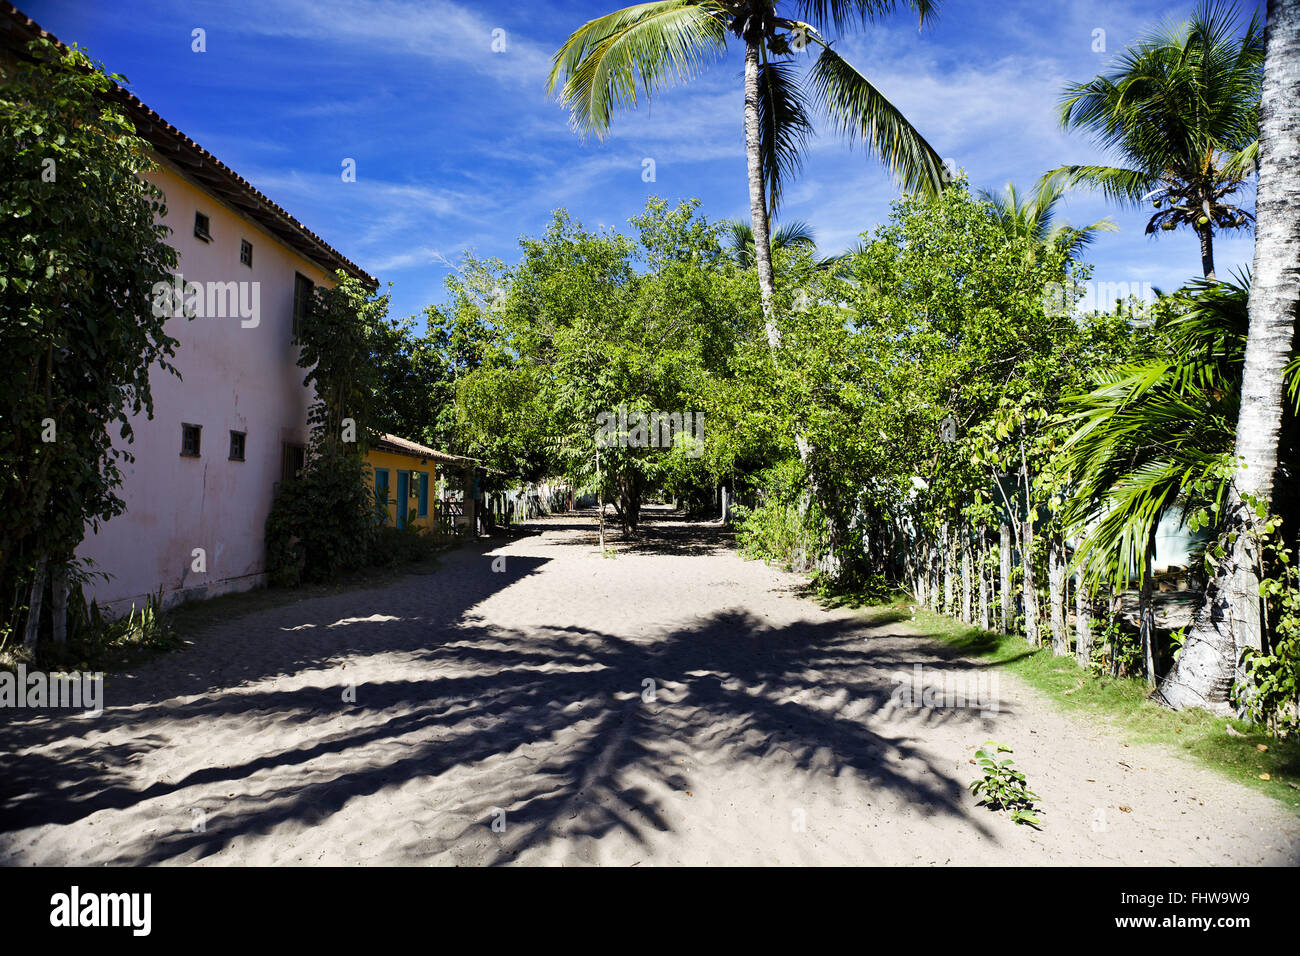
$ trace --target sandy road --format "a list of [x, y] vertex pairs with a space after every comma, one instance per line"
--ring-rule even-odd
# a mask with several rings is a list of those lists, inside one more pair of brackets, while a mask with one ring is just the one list
[[[895, 692], [920, 663], [923, 683], [990, 691], [992, 675], [898, 623], [867, 626], [850, 611], [827, 611], [797, 596], [798, 577], [737, 557], [711, 527], [655, 520], [641, 542], [602, 558], [588, 522], [558, 518], [535, 523], [533, 534], [460, 549], [433, 575], [408, 576], [384, 587], [307, 600], [233, 619], [194, 635], [195, 645], [106, 682], [106, 711], [97, 717], [0, 713], [0, 860], [12, 864], [307, 864], [400, 863], [461, 864], [1295, 864], [1300, 861], [1300, 820], [1269, 799], [1160, 749], [1124, 746], [1112, 732], [1063, 714], [1008, 675], [999, 675], [994, 706], [916, 707]], [[974, 748], [990, 736], [1007, 743], [1041, 799], [1044, 827], [1036, 832], [978, 806], [967, 791]]]

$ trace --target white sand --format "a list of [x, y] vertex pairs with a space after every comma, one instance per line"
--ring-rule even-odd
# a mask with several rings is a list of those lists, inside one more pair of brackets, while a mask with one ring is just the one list
[[[891, 704], [892, 675], [921, 661], [928, 675], [974, 676], [979, 670], [900, 624], [868, 628], [850, 611], [828, 612], [794, 595], [800, 578], [740, 558], [720, 545], [717, 529], [656, 521], [646, 542], [609, 559], [600, 557], [590, 523], [560, 518], [536, 524], [545, 533], [456, 551], [436, 574], [248, 615], [192, 635], [196, 645], [106, 682], [106, 712], [97, 718], [0, 714], [0, 861], [13, 864], [196, 863], [233, 864], [961, 864], [1295, 864], [1300, 861], [1300, 822], [1284, 806], [1168, 751], [1121, 744], [1117, 733], [1060, 711], [1004, 673], [998, 715], [965, 708], [908, 709]], [[979, 807], [967, 790], [974, 748], [990, 736], [1011, 745], [1044, 810], [1041, 832]]]

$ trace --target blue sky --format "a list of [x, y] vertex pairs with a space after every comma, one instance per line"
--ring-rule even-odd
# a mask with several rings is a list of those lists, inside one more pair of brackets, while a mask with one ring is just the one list
[[[739, 47], [691, 82], [617, 117], [607, 141], [581, 140], [569, 127], [567, 114], [544, 94], [551, 54], [577, 26], [625, 1], [261, 0], [250, 4], [192, 0], [179, 12], [170, 0], [18, 0], [22, 10], [66, 43], [77, 43], [112, 70], [127, 76], [136, 95], [393, 290], [392, 315], [409, 315], [444, 299], [443, 281], [464, 250], [516, 262], [519, 235], [540, 233], [554, 208], [563, 206], [587, 226], [624, 227], [650, 196], [700, 199], [709, 218], [747, 218]], [[836, 47], [898, 105], [942, 155], [964, 169], [975, 187], [1030, 186], [1042, 172], [1059, 164], [1103, 160], [1085, 137], [1060, 131], [1054, 107], [1065, 84], [1088, 79], [1148, 26], [1191, 10], [1193, 2], [1051, 0], [942, 0], [938, 19], [921, 33], [909, 10], [840, 41]], [[807, 220], [825, 252], [839, 251], [886, 218], [897, 189], [875, 160], [829, 133], [816, 137], [800, 177], [787, 188], [780, 218]], [[1097, 281], [1172, 287], [1199, 273], [1199, 249], [1192, 233], [1144, 236], [1145, 217], [1080, 193], [1063, 210], [1066, 221], [1085, 224], [1110, 214], [1122, 231], [1100, 237], [1090, 253]], [[1240, 234], [1219, 237], [1215, 254], [1219, 274], [1250, 262], [1252, 239]], [[357, 182], [342, 181], [343, 159], [356, 160]], [[206, 53], [191, 51], [193, 29], [206, 32]], [[1106, 53], [1093, 52], [1097, 30], [1105, 30]], [[643, 181], [644, 160], [654, 160], [655, 182]], [[504, 51], [493, 51], [494, 31], [504, 31]]]

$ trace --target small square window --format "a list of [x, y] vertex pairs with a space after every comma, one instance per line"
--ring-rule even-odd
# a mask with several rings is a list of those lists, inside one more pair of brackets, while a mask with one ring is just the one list
[[196, 211], [195, 218], [194, 235], [202, 240], [206, 242], [212, 242], [212, 237], [210, 231], [210, 221], [208, 215]]
[[183, 423], [182, 428], [182, 440], [181, 455], [185, 457], [199, 457], [201, 449], [201, 426], [193, 424]]
[[252, 264], [252, 259], [253, 249], [251, 243], [245, 239], [241, 239], [240, 256], [241, 263], [251, 268]]
[[230, 431], [230, 444], [229, 459], [236, 461], [245, 461], [245, 447], [246, 433], [235, 431]]

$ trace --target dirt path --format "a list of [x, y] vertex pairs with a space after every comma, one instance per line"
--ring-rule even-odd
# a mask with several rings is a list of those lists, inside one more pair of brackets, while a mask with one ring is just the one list
[[[530, 536], [460, 550], [434, 575], [408, 577], [383, 588], [314, 599], [229, 621], [204, 632], [194, 646], [106, 683], [107, 710], [97, 718], [0, 713], [0, 860], [20, 864], [252, 863], [851, 864], [1293, 864], [1300, 862], [1300, 822], [1267, 798], [1156, 748], [1126, 747], [1105, 732], [1063, 714], [1006, 674], [993, 707], [908, 708], [895, 691], [922, 664], [922, 684], [991, 688], [990, 674], [909, 631], [905, 623], [867, 627], [849, 611], [829, 612], [795, 596], [799, 578], [735, 556], [707, 526], [655, 522], [642, 544], [602, 559], [589, 523], [552, 519]], [[1040, 833], [978, 807], [967, 790], [974, 748], [990, 736], [1010, 744], [1045, 809]]]

